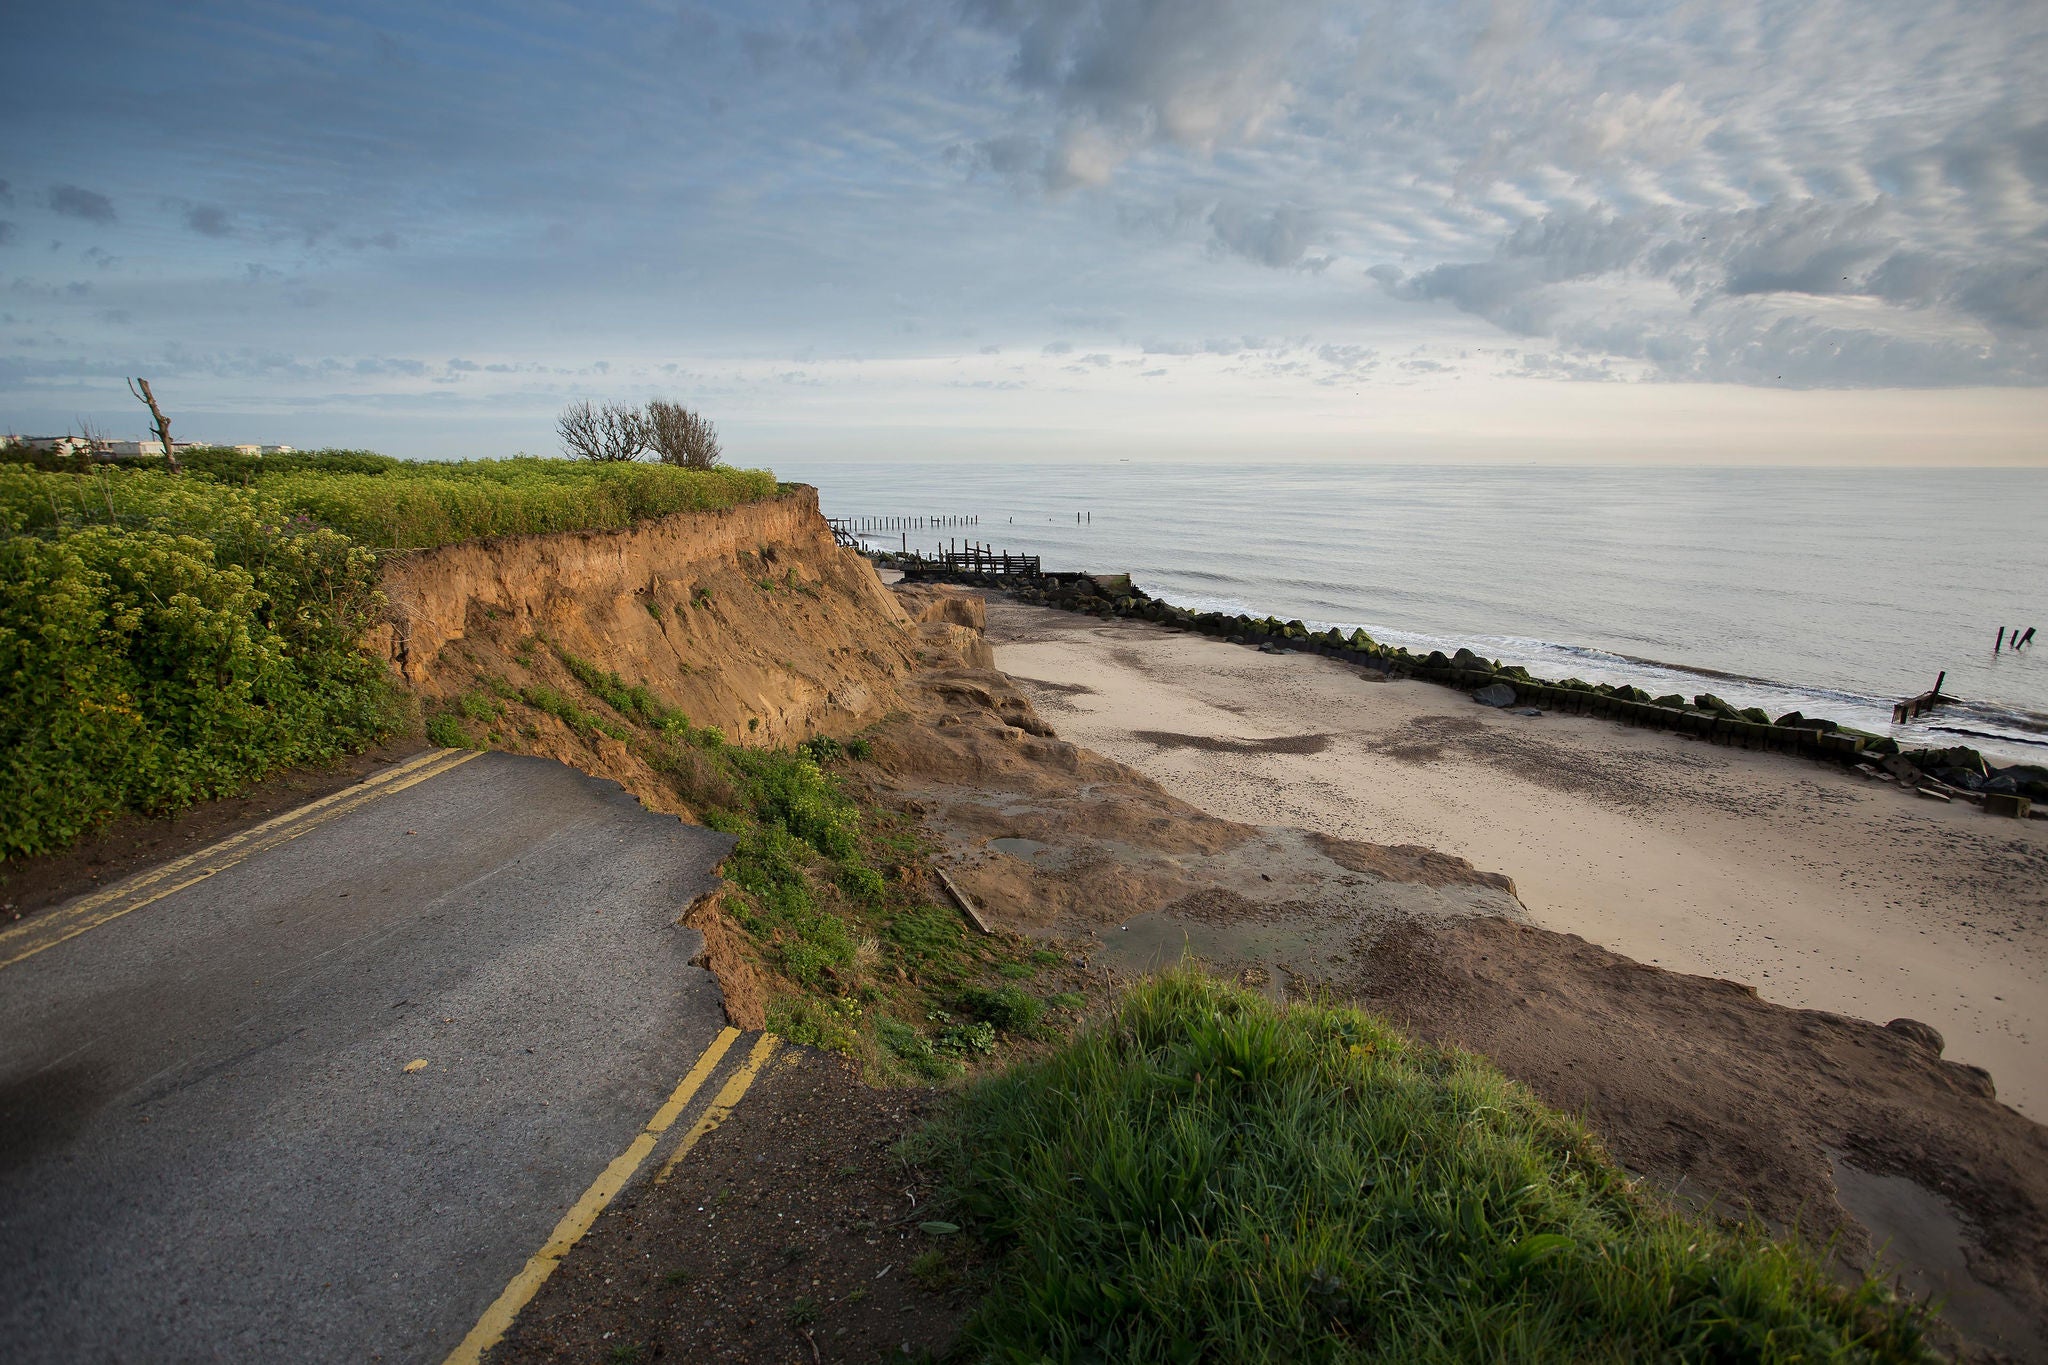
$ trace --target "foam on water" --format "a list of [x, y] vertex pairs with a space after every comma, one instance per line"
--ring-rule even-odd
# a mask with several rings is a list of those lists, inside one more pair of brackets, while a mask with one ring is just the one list
[[[1464, 646], [1546, 677], [1633, 684], [1655, 694], [1713, 692], [1738, 705], [1821, 715], [1917, 744], [1970, 743], [2004, 759], [2048, 762], [2048, 646], [1993, 655], [1998, 626], [2048, 628], [2047, 470], [1600, 469], [1352, 466], [1285, 464], [960, 464], [799, 464], [777, 472], [819, 485], [828, 515], [980, 515], [980, 526], [910, 533], [910, 547], [930, 550], [952, 538], [1045, 557], [1047, 567], [1131, 572], [1145, 589], [1182, 605], [1354, 628], [1417, 651]], [[1946, 670], [1945, 692], [1965, 700], [1893, 732], [1892, 702], [1925, 691]], [[901, 545], [900, 535], [875, 535], [875, 545]]]

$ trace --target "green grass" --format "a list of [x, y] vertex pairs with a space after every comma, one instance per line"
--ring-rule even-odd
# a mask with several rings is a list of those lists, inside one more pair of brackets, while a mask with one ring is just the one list
[[1705, 1226], [1677, 1216], [1638, 1191], [1579, 1124], [1547, 1108], [1478, 1058], [1411, 1042], [1372, 1016], [1336, 1007], [1283, 1007], [1185, 968], [1134, 988], [1115, 1014], [1052, 1053], [967, 1086], [911, 1147], [946, 1183], [950, 1208], [996, 1255], [996, 1281], [966, 1330], [965, 1357], [1011, 1362], [1858, 1361], [1923, 1361], [1921, 1320], [1873, 1281], [1840, 1289], [1806, 1252], [1747, 1231]]
[[647, 463], [600, 464], [526, 457], [454, 462], [403, 462], [356, 451], [317, 456], [265, 458], [254, 472], [245, 456], [230, 476], [210, 477], [201, 465], [175, 478], [156, 468], [101, 468], [81, 473], [42, 471], [25, 464], [0, 464], [0, 519], [16, 531], [104, 523], [157, 525], [203, 534], [240, 500], [257, 497], [281, 516], [331, 528], [374, 550], [420, 549], [489, 536], [624, 528], [638, 521], [682, 511], [712, 510], [775, 496], [780, 486], [768, 471], [727, 469], [697, 470]]

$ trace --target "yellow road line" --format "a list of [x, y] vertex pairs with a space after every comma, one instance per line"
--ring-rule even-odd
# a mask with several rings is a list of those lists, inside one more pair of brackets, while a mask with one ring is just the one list
[[675, 1151], [659, 1170], [653, 1180], [658, 1185], [666, 1183], [674, 1169], [703, 1137], [721, 1124], [731, 1113], [781, 1042], [775, 1035], [764, 1033], [754, 1046], [744, 1063], [734, 1072], [698, 1121], [686, 1134]]
[[0, 970], [13, 965], [90, 930], [181, 891], [267, 849], [281, 845], [324, 822], [429, 779], [479, 756], [479, 751], [435, 749], [355, 785], [275, 817], [207, 847], [77, 899], [0, 934]]
[[608, 1204], [629, 1181], [741, 1033], [728, 1026], [722, 1030], [628, 1148], [606, 1168], [556, 1226], [545, 1246], [529, 1259], [446, 1360], [444, 1365], [472, 1365], [503, 1338], [517, 1316]]

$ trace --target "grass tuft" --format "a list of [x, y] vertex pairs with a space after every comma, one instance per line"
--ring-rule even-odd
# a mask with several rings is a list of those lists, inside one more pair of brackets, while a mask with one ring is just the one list
[[1338, 1007], [1283, 1007], [1185, 968], [1134, 988], [1114, 1016], [1045, 1057], [971, 1083], [912, 1146], [947, 1182], [951, 1207], [999, 1254], [999, 1278], [967, 1328], [966, 1354], [987, 1360], [1264, 1361], [1920, 1361], [1930, 1359], [1918, 1314], [1872, 1281], [1840, 1289], [1807, 1253], [1752, 1232], [1706, 1227], [1675, 1215], [1639, 1192], [1585, 1130], [1472, 1056], [1412, 1042], [1371, 1016]]

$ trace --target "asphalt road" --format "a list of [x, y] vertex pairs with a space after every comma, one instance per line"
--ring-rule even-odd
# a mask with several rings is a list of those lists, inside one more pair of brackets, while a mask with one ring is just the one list
[[490, 753], [340, 814], [190, 886], [0, 968], [0, 1360], [12, 1361], [441, 1361], [601, 1171], [630, 1144], [723, 1024], [715, 982], [689, 963], [701, 942], [673, 921], [706, 889], [729, 839], [646, 811], [617, 787], [543, 760]]

